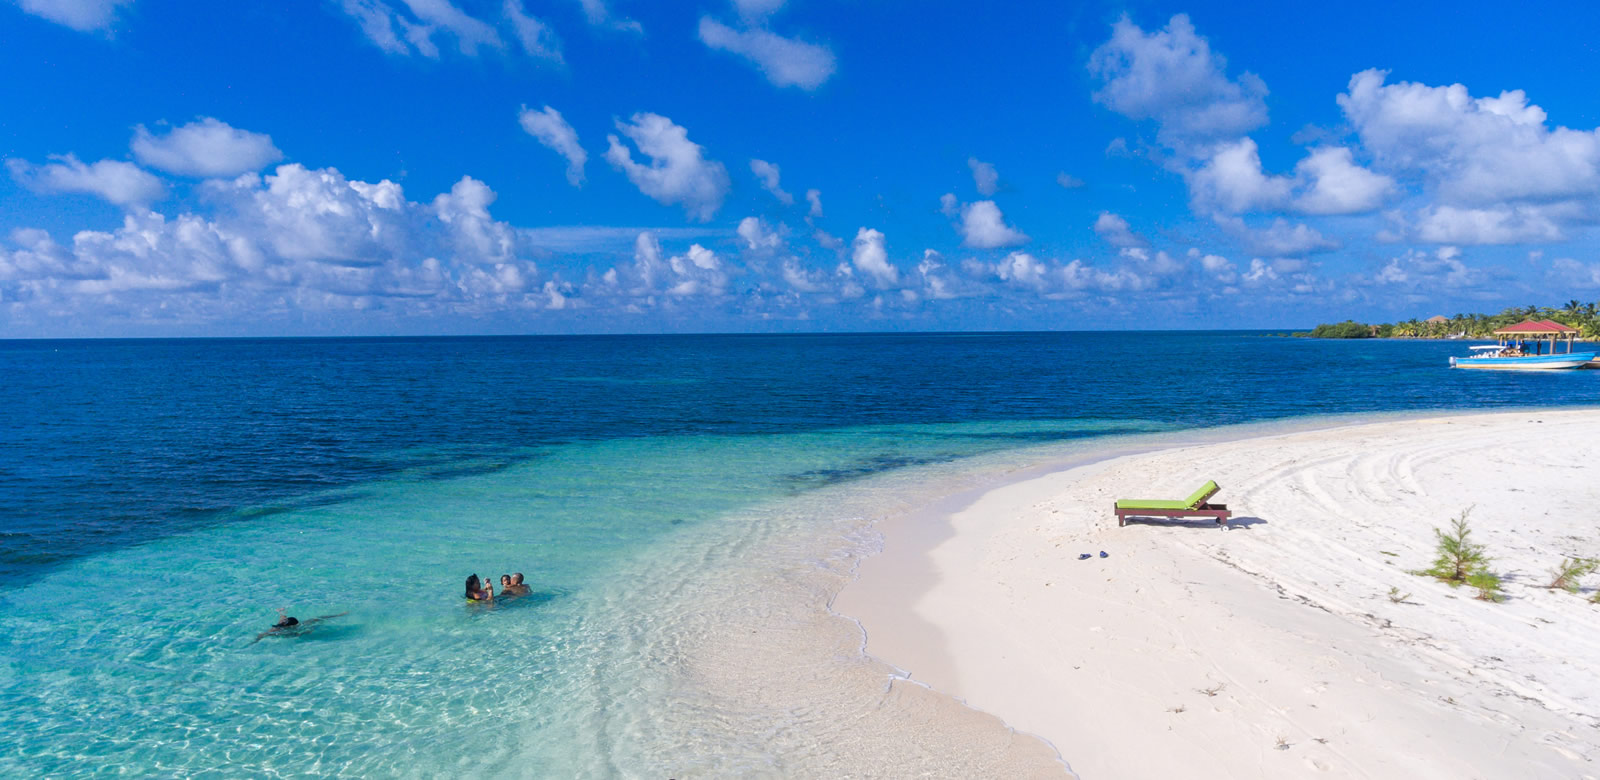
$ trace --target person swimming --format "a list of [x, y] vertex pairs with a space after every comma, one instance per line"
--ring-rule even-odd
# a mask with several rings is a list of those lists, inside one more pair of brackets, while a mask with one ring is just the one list
[[524, 577], [522, 573], [518, 572], [510, 576], [509, 585], [503, 587], [502, 592], [510, 591], [513, 595], [522, 596], [531, 595], [531, 588], [523, 583]]
[[345, 616], [349, 612], [320, 616], [303, 621], [286, 614], [287, 607], [279, 607], [278, 612], [280, 620], [269, 629], [258, 634], [251, 644], [255, 643], [268, 636], [280, 636], [295, 637], [303, 635], [315, 624], [334, 618]]
[[473, 574], [468, 576], [465, 583], [465, 597], [468, 601], [477, 602], [494, 602], [494, 597], [493, 583], [481, 581], [478, 575]]

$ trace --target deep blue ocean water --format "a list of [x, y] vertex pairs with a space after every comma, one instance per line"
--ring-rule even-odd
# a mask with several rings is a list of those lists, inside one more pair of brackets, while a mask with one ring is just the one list
[[[651, 580], [651, 599], [675, 587], [673, 557], [738, 548], [725, 540], [686, 553], [689, 535], [717, 533], [717, 523], [887, 473], [1036, 444], [1333, 414], [1590, 404], [1600, 397], [1600, 371], [1531, 374], [1448, 370], [1447, 357], [1467, 353], [1463, 342], [1305, 340], [1237, 332], [64, 341], [0, 341], [0, 733], [25, 736], [0, 751], [0, 774], [76, 773], [112, 767], [171, 775], [230, 768], [242, 773], [425, 774], [465, 769], [521, 774], [531, 762], [553, 775], [631, 775], [662, 755], [626, 699], [650, 708], [651, 670], [634, 667], [653, 630], [633, 581]], [[463, 614], [457, 592], [464, 574], [529, 570], [537, 597], [490, 615]], [[299, 639], [248, 642], [286, 604], [298, 615], [350, 612]], [[461, 739], [462, 725], [487, 712], [517, 738]], [[472, 660], [506, 651], [494, 642], [518, 644], [516, 665]]]

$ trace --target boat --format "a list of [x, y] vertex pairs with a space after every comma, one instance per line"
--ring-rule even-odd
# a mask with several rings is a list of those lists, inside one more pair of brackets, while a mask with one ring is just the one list
[[[1593, 361], [1600, 361], [1596, 352], [1573, 352], [1573, 344], [1578, 330], [1550, 320], [1533, 321], [1529, 320], [1494, 332], [1499, 339], [1499, 344], [1473, 346], [1471, 355], [1459, 358], [1451, 356], [1450, 365], [1455, 368], [1490, 370], [1570, 370], [1588, 366]], [[1562, 338], [1566, 340], [1566, 351], [1558, 354], [1555, 349]], [[1548, 352], [1544, 347], [1548, 338]]]

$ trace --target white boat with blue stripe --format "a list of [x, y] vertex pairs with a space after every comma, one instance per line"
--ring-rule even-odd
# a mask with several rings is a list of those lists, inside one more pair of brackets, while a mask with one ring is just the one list
[[[1449, 359], [1453, 368], [1498, 370], [1567, 370], [1580, 368], [1597, 359], [1597, 352], [1574, 352], [1572, 347], [1579, 330], [1548, 320], [1536, 321], [1530, 320], [1494, 332], [1501, 342], [1496, 345], [1482, 345], [1471, 347], [1474, 353], [1469, 356]], [[1563, 338], [1566, 342], [1566, 352], [1556, 353], [1557, 346]], [[1545, 342], [1548, 338], [1548, 351]]]

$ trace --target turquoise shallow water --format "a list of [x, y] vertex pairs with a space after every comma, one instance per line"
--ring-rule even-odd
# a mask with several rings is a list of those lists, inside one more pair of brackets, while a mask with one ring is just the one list
[[[992, 723], [943, 730], [936, 703], [859, 654], [859, 630], [826, 614], [825, 601], [875, 543], [871, 520], [1044, 458], [1107, 451], [1119, 437], [1336, 413], [1412, 412], [1518, 403], [1591, 404], [1600, 371], [1555, 377], [1481, 376], [1441, 368], [1452, 345], [1389, 343], [1366, 346], [1224, 334], [1004, 334], [989, 336], [359, 341], [0, 343], [0, 421], [12, 432], [0, 446], [0, 676], [0, 776], [128, 774], [610, 776], [823, 775], [918, 766], [950, 768], [953, 745], [998, 767], [1019, 747]], [[524, 571], [535, 595], [487, 610], [459, 598], [465, 575]], [[1111, 356], [1131, 351], [1193, 357], [1199, 368], [1136, 381]], [[300, 618], [348, 612], [297, 637], [254, 640], [283, 605]]]
[[[667, 709], [684, 671], [650, 666], [655, 626], [697, 609], [665, 592], [693, 577], [699, 561], [786, 533], [828, 532], [839, 519], [801, 497], [851, 491], [885, 469], [944, 463], [1041, 435], [1162, 430], [1166, 425], [1135, 421], [880, 426], [783, 435], [643, 438], [563, 445], [517, 455], [510, 465], [447, 479], [403, 473], [290, 511], [250, 512], [210, 527], [72, 561], [0, 597], [0, 683], [8, 732], [21, 736], [0, 758], [0, 773], [71, 773], [95, 766], [179, 774], [223, 767], [251, 773], [379, 775], [441, 773], [463, 769], [514, 774], [530, 766], [552, 776], [648, 775], [639, 740], [652, 731], [630, 722]], [[494, 576], [511, 570], [527, 573], [535, 594], [488, 609], [464, 604], [459, 580], [469, 571]], [[296, 637], [253, 638], [274, 620], [277, 605], [302, 618], [347, 612]], [[723, 745], [716, 760], [738, 759]], [[744, 527], [759, 520], [780, 529]], [[593, 521], [627, 516], [627, 524]]]

